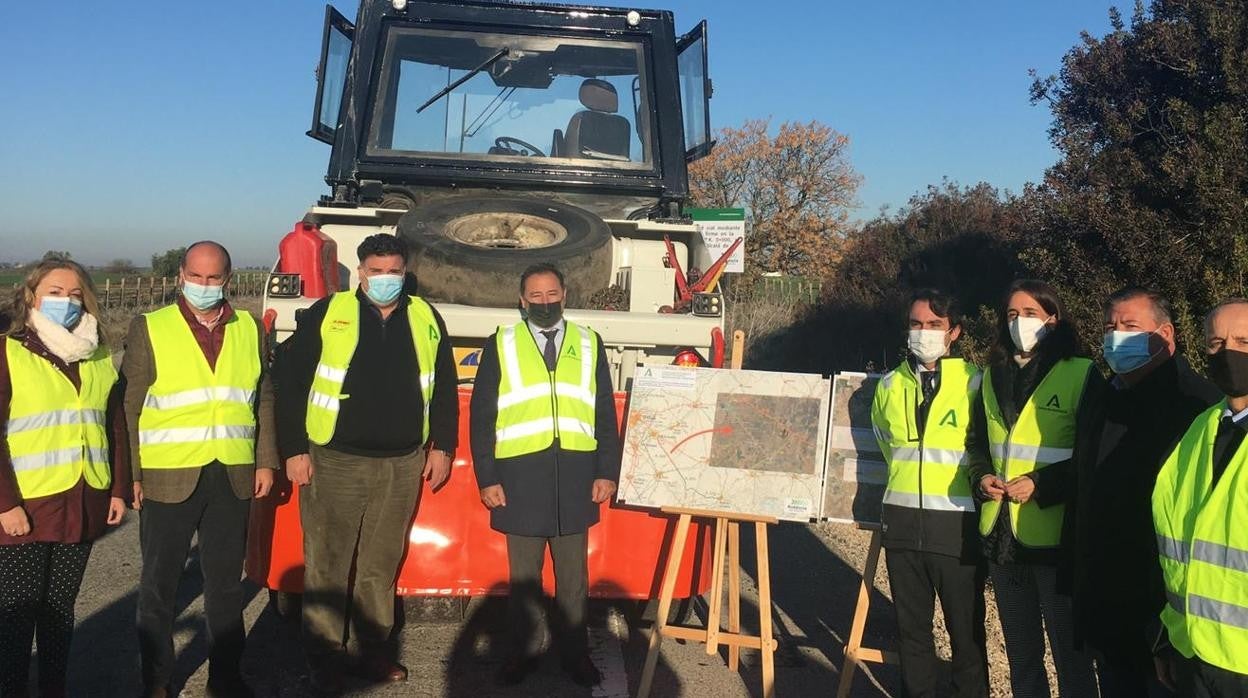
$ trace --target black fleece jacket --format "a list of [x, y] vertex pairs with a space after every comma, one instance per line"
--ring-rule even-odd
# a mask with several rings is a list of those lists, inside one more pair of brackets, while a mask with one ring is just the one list
[[[406, 455], [425, 445], [422, 438], [424, 403], [419, 381], [421, 371], [407, 320], [408, 297], [403, 295], [390, 317], [384, 320], [375, 305], [357, 288], [360, 311], [360, 336], [341, 391], [350, 398], [343, 399], [333, 438], [327, 446], [336, 451], [368, 457], [390, 457]], [[282, 459], [308, 453], [309, 445], [306, 427], [307, 399], [322, 347], [320, 331], [330, 300], [321, 299], [298, 315], [296, 332], [278, 347], [273, 374], [276, 386], [278, 447]], [[452, 350], [445, 324], [435, 308], [433, 312], [442, 338], [438, 346], [429, 420], [429, 443], [435, 448], [454, 453], [458, 437], [458, 381]]]

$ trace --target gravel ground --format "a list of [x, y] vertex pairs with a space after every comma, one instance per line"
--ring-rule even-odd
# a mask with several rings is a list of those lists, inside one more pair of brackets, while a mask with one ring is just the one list
[[[645, 657], [649, 623], [639, 621], [635, 607], [595, 601], [591, 606], [596, 663], [615, 679], [594, 692], [568, 684], [552, 658], [518, 690], [502, 691], [491, 680], [502, 660], [496, 639], [502, 635], [503, 599], [476, 599], [469, 605], [464, 622], [409, 623], [402, 633], [401, 659], [413, 672], [409, 683], [386, 687], [355, 686], [351, 695], [368, 696], [627, 696], [635, 692]], [[870, 535], [839, 524], [773, 526], [770, 541], [774, 627], [781, 646], [776, 656], [778, 696], [832, 695], [838, 680], [844, 641], [848, 634], [857, 592], [857, 572], [865, 559]], [[135, 596], [139, 573], [137, 516], [130, 514], [122, 526], [97, 543], [78, 602], [78, 625], [71, 662], [70, 690], [73, 696], [133, 696], [139, 693], [137, 642], [133, 628]], [[303, 696], [308, 692], [296, 625], [279, 617], [268, 604], [268, 591], [247, 585], [249, 639], [243, 670], [259, 696]], [[726, 651], [710, 657], [702, 645], [665, 640], [652, 695], [728, 698], [760, 696], [760, 671], [757, 652], [743, 652], [741, 672], [734, 674], [726, 669]], [[175, 638], [178, 654], [176, 680], [184, 696], [202, 696], [207, 672], [198, 562], [193, 555], [183, 579]], [[887, 578], [881, 562], [864, 642], [867, 647], [896, 649], [896, 636]], [[851, 696], [895, 696], [900, 693], [897, 667], [874, 664], [857, 675]], [[994, 696], [1008, 696], [1008, 671], [991, 592], [988, 603], [989, 655]], [[757, 598], [753, 584], [752, 528], [742, 527], [744, 630], [757, 631]], [[940, 630], [936, 640], [941, 657], [948, 658], [948, 640]]]
[[[1009, 683], [1009, 669], [993, 590], [990, 582], [986, 591], [986, 631], [991, 693], [992, 698], [1009, 698], [1011, 694]], [[895, 625], [896, 621], [891, 602], [891, 591], [882, 556], [876, 575], [876, 587], [880, 592], [873, 600], [864, 645], [894, 649], [897, 643]], [[829, 550], [854, 568], [861, 570], [869, 548], [870, 534], [842, 525], [824, 523], [809, 527], [827, 546]], [[935, 640], [938, 656], [947, 663], [951, 656], [949, 639], [943, 625], [943, 616], [937, 600]], [[1056, 686], [1056, 676], [1051, 656], [1047, 652], [1045, 660], [1051, 686]], [[888, 694], [898, 695], [897, 683], [888, 684]], [[944, 665], [945, 692], [948, 693], [948, 663]]]

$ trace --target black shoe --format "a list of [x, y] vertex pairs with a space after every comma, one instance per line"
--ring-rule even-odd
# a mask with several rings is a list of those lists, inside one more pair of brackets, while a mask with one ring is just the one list
[[328, 665], [313, 667], [309, 676], [309, 682], [316, 695], [323, 696], [337, 696], [342, 694], [346, 688], [344, 675], [341, 667], [334, 663]]
[[509, 660], [503, 665], [496, 676], [496, 682], [503, 686], [514, 686], [519, 684], [529, 675], [535, 671], [539, 663], [537, 657], [525, 657]]
[[579, 658], [574, 660], [565, 660], [562, 665], [565, 673], [578, 685], [584, 687], [592, 687], [598, 685], [602, 679], [601, 674], [587, 655], [583, 655]]
[[228, 678], [209, 678], [206, 687], [206, 697], [211, 698], [254, 698], [254, 693], [240, 676], [236, 675]]

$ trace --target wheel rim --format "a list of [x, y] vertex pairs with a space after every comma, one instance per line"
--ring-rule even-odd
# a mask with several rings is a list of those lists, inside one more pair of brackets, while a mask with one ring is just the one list
[[465, 215], [451, 220], [445, 227], [446, 235], [460, 243], [485, 249], [541, 249], [556, 245], [567, 239], [567, 229], [555, 221], [539, 216], [509, 212], [489, 212]]

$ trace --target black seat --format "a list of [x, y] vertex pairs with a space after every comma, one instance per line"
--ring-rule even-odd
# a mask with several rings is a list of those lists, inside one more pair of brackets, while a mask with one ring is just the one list
[[617, 114], [618, 108], [618, 96], [614, 86], [605, 81], [597, 79], [586, 79], [579, 89], [579, 99], [585, 110], [575, 113], [570, 120], [565, 135], [555, 131], [555, 142], [554, 155], [573, 158], [601, 159], [626, 162], [630, 160], [631, 127], [627, 119]]

